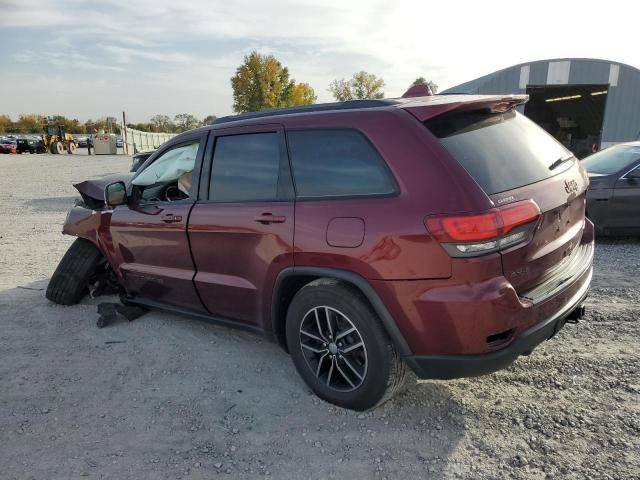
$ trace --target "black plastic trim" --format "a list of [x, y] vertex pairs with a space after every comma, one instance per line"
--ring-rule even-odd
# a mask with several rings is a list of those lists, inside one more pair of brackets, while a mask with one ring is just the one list
[[298, 114], [327, 111], [363, 109], [386, 107], [402, 103], [397, 100], [389, 99], [368, 99], [366, 100], [352, 100], [341, 102], [328, 103], [297, 107], [285, 108], [279, 108], [222, 117], [216, 119], [210, 125], [217, 125], [232, 122], [260, 118], [294, 114]]
[[[387, 333], [390, 337], [398, 353], [402, 356], [407, 356], [412, 354], [408, 344], [399, 329], [394, 319], [376, 292], [366, 279], [355, 273], [339, 269], [320, 267], [302, 266], [286, 267], [281, 271], [276, 279], [273, 291], [271, 312], [272, 316], [272, 320], [276, 320], [278, 312], [278, 301], [283, 280], [288, 277], [294, 276], [326, 277], [345, 281], [353, 285], [357, 288], [364, 294], [379, 317]], [[274, 323], [273, 328], [277, 336], [278, 330]]]
[[258, 326], [248, 324], [223, 317], [216, 316], [158, 302], [139, 297], [131, 297], [127, 296], [122, 298], [122, 303], [127, 304], [134, 304], [179, 314], [207, 321], [230, 328], [251, 332], [257, 334], [274, 342], [274, 338], [270, 331], [264, 329]]

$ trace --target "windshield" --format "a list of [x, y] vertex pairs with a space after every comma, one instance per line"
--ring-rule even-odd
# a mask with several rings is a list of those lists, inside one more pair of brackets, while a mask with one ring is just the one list
[[425, 124], [449, 152], [469, 173], [487, 194], [491, 195], [541, 181], [563, 171], [573, 163], [568, 161], [560, 167], [549, 168], [562, 159], [572, 159], [571, 153], [536, 124], [516, 111], [512, 110], [504, 113], [491, 113], [484, 111], [471, 111], [438, 116], [425, 122]]
[[627, 145], [618, 145], [607, 148], [584, 159], [582, 163], [589, 173], [595, 173], [607, 175], [617, 173], [631, 165], [635, 161], [640, 159], [640, 145], [635, 146]]

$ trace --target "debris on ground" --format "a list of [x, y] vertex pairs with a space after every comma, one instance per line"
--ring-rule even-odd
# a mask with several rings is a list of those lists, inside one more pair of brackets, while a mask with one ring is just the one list
[[125, 318], [130, 322], [138, 318], [148, 312], [148, 309], [138, 306], [125, 305], [121, 303], [103, 302], [97, 305], [97, 311], [99, 315], [96, 325], [99, 328], [103, 328], [114, 322], [117, 318], [119, 314]]

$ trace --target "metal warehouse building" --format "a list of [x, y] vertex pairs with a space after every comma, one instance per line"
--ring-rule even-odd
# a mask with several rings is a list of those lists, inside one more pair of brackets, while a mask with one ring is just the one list
[[575, 58], [542, 60], [513, 66], [448, 89], [442, 93], [503, 94], [527, 93], [531, 96], [529, 102], [519, 109], [562, 142], [579, 157], [585, 156], [595, 149], [600, 149], [615, 143], [640, 139], [640, 70], [625, 64], [604, 60]]

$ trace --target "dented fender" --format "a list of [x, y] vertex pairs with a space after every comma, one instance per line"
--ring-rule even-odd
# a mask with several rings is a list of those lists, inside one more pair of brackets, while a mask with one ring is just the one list
[[62, 231], [63, 234], [79, 237], [91, 241], [103, 254], [118, 278], [122, 279], [118, 266], [119, 262], [115, 261], [115, 252], [109, 226], [111, 221], [113, 210], [95, 210], [81, 206], [74, 206], [68, 213]]
[[74, 188], [80, 193], [85, 203], [92, 208], [102, 208], [105, 206], [104, 201], [104, 190], [107, 185], [118, 181], [122, 181], [128, 185], [130, 180], [131, 180], [132, 174], [128, 173], [126, 174], [113, 174], [97, 177], [73, 184]]

